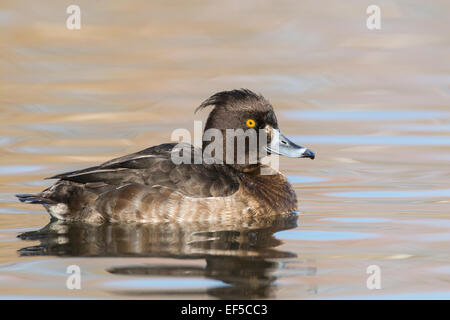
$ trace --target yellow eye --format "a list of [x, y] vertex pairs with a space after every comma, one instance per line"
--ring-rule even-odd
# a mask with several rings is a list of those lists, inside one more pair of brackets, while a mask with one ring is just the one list
[[246, 125], [249, 127], [254, 127], [255, 125], [255, 121], [251, 119], [249, 119], [246, 121]]

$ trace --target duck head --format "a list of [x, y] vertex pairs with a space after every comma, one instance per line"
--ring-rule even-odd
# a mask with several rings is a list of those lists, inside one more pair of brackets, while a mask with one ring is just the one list
[[[208, 116], [203, 135], [203, 148], [205, 152], [210, 144], [219, 142], [211, 138], [211, 131], [220, 131], [222, 139], [222, 147], [223, 153], [220, 158], [226, 163], [241, 169], [260, 164], [262, 157], [268, 154], [276, 154], [293, 158], [307, 158], [314, 159], [315, 155], [311, 150], [296, 144], [283, 135], [280, 130], [272, 105], [263, 96], [246, 89], [226, 91], [217, 93], [206, 100], [197, 108], [196, 112], [209, 106], [214, 107]], [[244, 150], [239, 150], [239, 139], [241, 139]], [[252, 134], [255, 134], [256, 143], [251, 143]], [[218, 159], [218, 153], [212, 156]]]

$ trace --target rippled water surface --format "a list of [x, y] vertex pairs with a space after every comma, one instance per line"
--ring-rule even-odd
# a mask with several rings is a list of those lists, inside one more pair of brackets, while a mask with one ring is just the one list
[[[382, 1], [382, 30], [370, 31], [365, 26], [365, 1], [280, 1], [275, 4], [263, 1], [190, 2], [164, 1], [78, 1], [82, 11], [82, 29], [70, 32], [65, 26], [67, 3], [50, 1], [1, 1], [0, 16], [0, 298], [269, 298], [294, 299], [339, 298], [450, 298], [450, 58], [448, 14], [450, 7], [446, 1]], [[42, 178], [66, 171], [78, 169], [169, 140], [174, 128], [193, 129], [193, 119], [205, 119], [206, 113], [192, 114], [201, 101], [218, 90], [246, 87], [262, 93], [274, 104], [283, 133], [316, 152], [316, 160], [281, 159], [280, 168], [294, 185], [300, 202], [298, 215], [246, 226], [174, 225], [90, 225], [51, 223], [43, 207], [18, 203], [13, 194], [39, 191], [53, 182]], [[78, 265], [82, 271], [82, 290], [66, 290], [67, 266]], [[366, 268], [372, 264], [381, 267], [381, 290], [368, 290]]]

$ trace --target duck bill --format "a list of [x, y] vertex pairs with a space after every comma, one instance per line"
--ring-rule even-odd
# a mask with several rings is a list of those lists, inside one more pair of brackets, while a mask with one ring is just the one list
[[291, 141], [286, 137], [277, 129], [272, 129], [272, 139], [270, 144], [266, 148], [267, 151], [272, 154], [276, 154], [293, 158], [307, 158], [314, 159], [316, 155], [312, 151], [304, 147], [298, 145]]

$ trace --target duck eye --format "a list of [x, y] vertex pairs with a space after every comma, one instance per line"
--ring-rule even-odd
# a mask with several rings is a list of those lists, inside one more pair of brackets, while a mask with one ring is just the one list
[[255, 121], [253, 119], [249, 119], [246, 121], [246, 125], [249, 127], [254, 127], [255, 125]]

